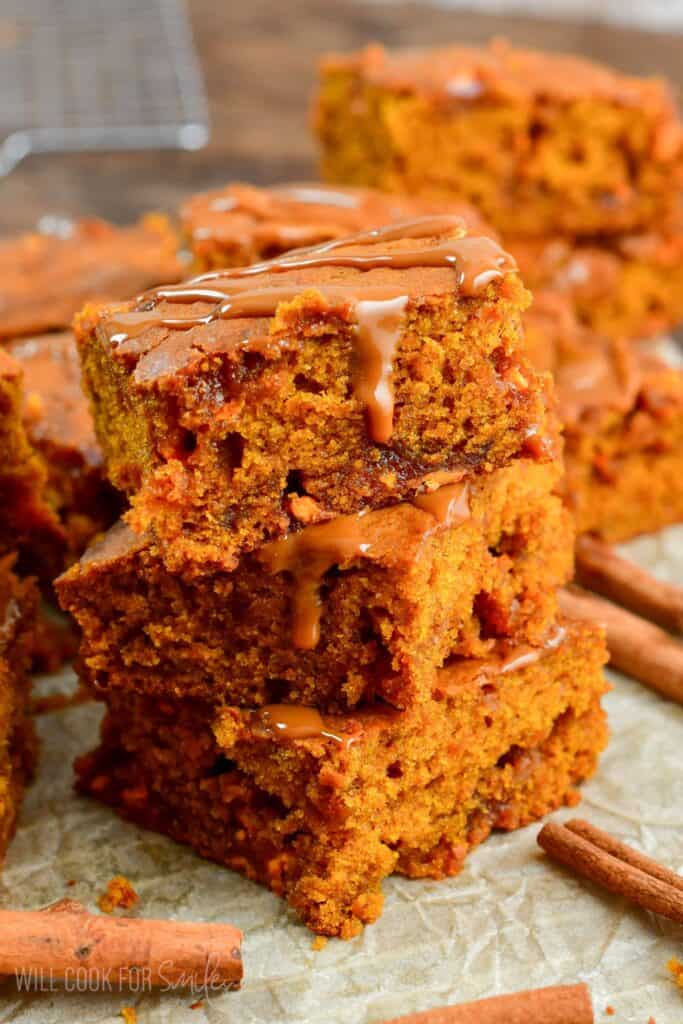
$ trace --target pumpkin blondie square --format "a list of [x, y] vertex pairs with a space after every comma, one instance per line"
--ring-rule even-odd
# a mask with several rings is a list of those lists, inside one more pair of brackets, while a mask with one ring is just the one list
[[550, 632], [545, 646], [495, 653], [485, 660], [456, 660], [439, 672], [435, 698], [402, 713], [380, 705], [334, 716], [294, 705], [272, 705], [256, 710], [225, 708], [211, 711], [202, 703], [145, 698], [127, 693], [108, 695], [100, 748], [77, 763], [79, 789], [115, 807], [126, 818], [191, 845], [200, 854], [239, 871], [283, 896], [303, 921], [316, 932], [349, 938], [378, 917], [382, 908], [381, 881], [395, 871], [414, 878], [442, 878], [459, 873], [468, 852], [496, 829], [513, 830], [564, 804], [577, 802], [576, 784], [592, 774], [607, 734], [600, 698], [606, 688], [602, 668], [606, 656], [601, 633], [593, 627], [564, 620]]
[[461, 217], [442, 215], [405, 221], [243, 268], [211, 272], [181, 285], [157, 289], [122, 307], [88, 307], [76, 323], [85, 379], [110, 480], [131, 497], [130, 524], [137, 533], [151, 532], [169, 567], [234, 566], [238, 555], [314, 521], [398, 502], [419, 493], [433, 474], [489, 471], [518, 457], [550, 461], [556, 456], [555, 418], [549, 377], [535, 372], [521, 349], [519, 316], [529, 301], [511, 260], [493, 239], [469, 235]]
[[47, 469], [43, 460], [29, 440], [23, 418], [23, 377], [21, 365], [0, 348], [0, 556], [20, 549], [32, 571], [44, 567], [48, 576], [51, 571], [55, 575], [60, 570], [65, 541], [65, 534], [54, 509], [46, 497]]
[[180, 208], [179, 217], [182, 240], [192, 255], [193, 265], [197, 272], [244, 265], [280, 255], [289, 250], [323, 243], [413, 217], [447, 213], [462, 216], [470, 233], [494, 235], [473, 207], [461, 202], [430, 201], [383, 193], [374, 189], [333, 187], [318, 183], [286, 183], [265, 188], [235, 182], [215, 190], [190, 197]]
[[32, 335], [69, 328], [74, 316], [86, 301], [127, 299], [148, 286], [180, 280], [184, 267], [178, 256], [178, 237], [164, 215], [149, 214], [133, 225], [120, 228], [101, 220], [58, 221], [46, 230], [0, 239], [0, 341], [24, 335]]
[[76, 343], [72, 332], [56, 332], [35, 337], [26, 336], [7, 343], [5, 349], [21, 368], [23, 380], [22, 417], [27, 438], [44, 467], [46, 475], [43, 490], [46, 500], [54, 511], [65, 534], [63, 564], [56, 567], [58, 572], [81, 555], [93, 537], [107, 529], [115, 522], [123, 508], [122, 498], [106, 479], [101, 452], [95, 434], [88, 402], [81, 386], [81, 372]]
[[564, 457], [566, 473], [560, 489], [576, 523], [577, 533], [593, 532], [609, 542], [621, 541], [683, 521], [683, 370], [668, 364], [651, 349], [601, 337], [579, 323], [569, 302], [561, 293], [540, 292], [525, 315], [525, 339], [531, 362], [553, 373], [564, 432]]
[[13, 570], [14, 555], [0, 555], [0, 864], [4, 858], [14, 831], [26, 784], [32, 776], [36, 751], [36, 740], [32, 719], [28, 708], [30, 688], [29, 667], [34, 652], [37, 617], [38, 593], [32, 580], [20, 580]]
[[555, 494], [562, 466], [519, 460], [502, 469], [465, 478], [391, 507], [331, 519], [310, 526], [243, 556], [234, 571], [216, 570], [199, 575], [169, 570], [154, 545], [121, 522], [56, 583], [62, 607], [73, 615], [83, 632], [79, 663], [82, 677], [93, 688], [252, 706], [283, 701], [341, 710], [378, 698], [402, 708], [431, 697], [435, 670], [449, 658], [486, 655], [498, 641], [513, 645], [542, 643], [557, 614], [556, 588], [572, 577], [573, 531], [571, 517]]
[[482, 48], [455, 46], [432, 49], [387, 51], [377, 44], [355, 54], [330, 56], [322, 62], [320, 90], [315, 111], [315, 126], [322, 150], [322, 175], [330, 183], [369, 186], [413, 196], [469, 201], [506, 237], [601, 236], [662, 229], [680, 213], [680, 192], [683, 179], [683, 130], [672, 91], [664, 80], [633, 77], [578, 57], [518, 49], [499, 39]]

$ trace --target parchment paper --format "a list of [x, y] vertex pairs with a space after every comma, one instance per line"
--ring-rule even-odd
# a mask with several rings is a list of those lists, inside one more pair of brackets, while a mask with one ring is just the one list
[[[204, 861], [170, 841], [119, 821], [111, 811], [72, 793], [72, 757], [94, 745], [100, 712], [94, 704], [40, 716], [43, 747], [39, 775], [25, 802], [20, 826], [0, 880], [0, 903], [7, 908], [36, 908], [68, 895], [93, 909], [110, 876], [120, 873], [130, 878], [141, 898], [137, 912], [145, 916], [230, 922], [244, 929], [245, 980], [241, 991], [213, 995], [194, 1010], [188, 993], [20, 993], [13, 981], [0, 986], [0, 1022], [63, 1024], [119, 1021], [122, 1006], [135, 1006], [140, 1024], [234, 1024], [373, 1022], [413, 1011], [524, 988], [586, 980], [593, 991], [597, 1021], [618, 1024], [682, 1024], [683, 994], [669, 979], [665, 963], [675, 954], [683, 958], [683, 928], [633, 908], [553, 866], [535, 846], [538, 824], [513, 834], [494, 836], [473, 853], [460, 877], [439, 883], [392, 878], [385, 883], [386, 905], [382, 918], [351, 943], [331, 940], [321, 952], [311, 949], [312, 937], [276, 897], [231, 872]], [[584, 787], [580, 813], [678, 870], [683, 871], [683, 710], [629, 679], [613, 675], [614, 691], [606, 698], [613, 736], [596, 777]], [[641, 539], [624, 549], [663, 577], [683, 582], [683, 526]], [[609, 1004], [616, 1015], [604, 1015]]]

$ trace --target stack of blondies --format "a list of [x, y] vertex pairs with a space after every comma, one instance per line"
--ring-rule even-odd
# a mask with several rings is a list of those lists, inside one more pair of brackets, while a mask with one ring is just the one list
[[76, 322], [81, 359], [110, 480], [130, 498], [130, 512], [57, 582], [60, 599], [83, 629], [80, 674], [107, 706], [100, 748], [77, 764], [80, 788], [115, 806], [126, 817], [172, 836], [282, 894], [311, 929], [348, 938], [381, 913], [381, 880], [393, 872], [434, 879], [458, 873], [468, 851], [496, 828], [514, 829], [573, 799], [575, 784], [592, 772], [607, 735], [602, 709], [604, 645], [599, 629], [560, 618], [555, 592], [572, 572], [573, 527], [556, 489], [563, 470], [551, 378], [531, 365], [522, 341], [521, 315], [529, 300], [512, 261], [497, 242], [452, 213], [415, 215], [403, 219], [246, 267], [218, 268], [185, 284], [154, 289], [132, 303], [87, 307]]

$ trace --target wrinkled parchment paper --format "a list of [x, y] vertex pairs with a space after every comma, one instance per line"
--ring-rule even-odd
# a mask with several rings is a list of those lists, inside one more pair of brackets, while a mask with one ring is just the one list
[[[368, 1024], [410, 1012], [529, 987], [587, 980], [593, 993], [597, 1021], [624, 1024], [683, 1024], [683, 993], [670, 981], [665, 963], [675, 954], [683, 960], [683, 928], [634, 908], [552, 865], [535, 845], [538, 824], [511, 835], [495, 835], [470, 856], [460, 877], [442, 882], [414, 881], [396, 877], [385, 882], [386, 905], [383, 917], [352, 942], [332, 940], [320, 952], [312, 949], [312, 936], [274, 895], [160, 836], [120, 822], [111, 811], [72, 793], [72, 758], [94, 745], [101, 711], [94, 703], [40, 716], [39, 725], [43, 746], [38, 778], [26, 798], [17, 835], [0, 878], [0, 906], [32, 909], [68, 896], [93, 909], [109, 878], [120, 873], [130, 879], [141, 898], [136, 913], [151, 917], [230, 922], [244, 930], [245, 979], [241, 991], [209, 995], [200, 1007], [190, 1008], [197, 998], [187, 993], [19, 992], [14, 982], [0, 984], [0, 1023], [89, 1024], [119, 1021], [122, 1006], [135, 1007], [140, 1024], [268, 1024], [280, 1020], [296, 1024]], [[613, 737], [595, 778], [584, 787], [579, 813], [677, 870], [683, 872], [683, 708], [660, 698], [633, 680], [613, 674], [614, 690], [606, 699]], [[683, 525], [633, 542], [623, 550], [661, 577], [683, 583]], [[67, 675], [39, 682], [43, 691], [70, 681]], [[578, 812], [563, 811], [554, 816], [560, 820]], [[604, 1015], [609, 1004], [616, 1015]]]

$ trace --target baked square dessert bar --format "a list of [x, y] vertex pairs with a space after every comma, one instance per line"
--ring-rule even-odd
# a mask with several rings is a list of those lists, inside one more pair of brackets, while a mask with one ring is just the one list
[[535, 239], [506, 238], [505, 244], [516, 260], [523, 280], [533, 293], [550, 289], [568, 297], [579, 322], [601, 335], [616, 339], [641, 340], [666, 333], [683, 321], [683, 221], [679, 221], [664, 228], [656, 224], [646, 232], [584, 240], [558, 237]]
[[591, 532], [615, 543], [683, 520], [683, 370], [668, 366], [657, 353], [618, 341], [601, 338], [578, 323], [566, 298], [558, 293], [539, 293], [525, 316], [525, 338], [531, 360], [554, 374], [561, 416], [565, 426], [565, 475], [562, 492], [573, 514], [578, 533]]
[[4, 858], [9, 843], [13, 835], [26, 784], [33, 772], [36, 744], [33, 722], [28, 712], [29, 688], [29, 665], [33, 650], [34, 631], [36, 626], [37, 592], [31, 580], [20, 581], [12, 570], [13, 555], [0, 556], [0, 864]]
[[65, 541], [64, 531], [46, 497], [47, 472], [44, 463], [29, 441], [23, 421], [22, 367], [0, 348], [0, 556], [22, 547], [34, 567], [34, 554], [38, 564], [44, 556], [50, 568], [58, 572]]
[[241, 266], [280, 255], [289, 250], [342, 238], [370, 228], [380, 227], [403, 219], [440, 213], [449, 213], [461, 215], [471, 233], [491, 235], [491, 231], [473, 208], [464, 203], [446, 203], [386, 194], [372, 189], [331, 187], [316, 183], [292, 183], [263, 188], [240, 183], [231, 183], [223, 188], [191, 197], [182, 206], [179, 215], [183, 241], [192, 254], [194, 269], [199, 272], [228, 267]]
[[377, 697], [403, 708], [430, 697], [436, 669], [449, 657], [483, 656], [501, 639], [509, 645], [543, 642], [557, 614], [556, 589], [572, 575], [573, 531], [570, 516], [553, 492], [560, 476], [561, 465], [517, 461], [509, 466], [425, 493], [410, 502], [314, 524], [243, 557], [233, 573], [220, 570], [193, 577], [166, 569], [157, 550], [122, 522], [56, 583], [60, 601], [82, 627], [81, 672], [92, 687], [251, 706], [284, 701], [340, 710]]
[[548, 377], [535, 373], [520, 347], [520, 314], [529, 300], [509, 257], [491, 239], [467, 235], [462, 219], [449, 215], [407, 221], [247, 267], [204, 275], [177, 287], [160, 288], [123, 307], [88, 307], [76, 324], [86, 381], [95, 412], [96, 428], [112, 483], [132, 496], [130, 523], [138, 534], [151, 530], [170, 567], [218, 564], [233, 569], [237, 556], [306, 523], [397, 502], [420, 491], [430, 473], [491, 470], [518, 456], [553, 459], [555, 420]]
[[57, 224], [59, 232], [36, 232], [0, 241], [0, 340], [27, 334], [39, 334], [49, 330], [69, 328], [74, 316], [86, 301], [128, 299], [146, 287], [179, 280], [184, 270], [178, 256], [178, 239], [166, 218], [156, 214], [150, 214], [134, 225], [121, 228], [95, 219]]
[[91, 412], [81, 386], [81, 372], [75, 340], [71, 332], [58, 332], [39, 336], [17, 339], [6, 346], [8, 353], [16, 359], [23, 372], [23, 419], [29, 441], [42, 459], [47, 472], [45, 493], [51, 506], [56, 512], [66, 535], [65, 560], [70, 562], [79, 557], [95, 535], [105, 530], [115, 522], [123, 508], [123, 501], [105, 477], [101, 453], [95, 436]]
[[382, 913], [381, 880], [396, 871], [411, 877], [443, 878], [459, 873], [467, 853], [496, 829], [515, 829], [566, 803], [576, 803], [575, 784], [592, 774], [607, 737], [602, 709], [604, 642], [596, 627], [563, 622], [548, 647], [510, 653], [504, 658], [454, 663], [439, 674], [439, 698], [402, 713], [379, 707], [342, 716], [321, 716], [317, 710], [279, 704], [254, 711], [226, 708], [217, 712], [211, 729], [206, 706], [110, 694], [100, 748], [77, 763], [80, 790], [115, 806], [124, 817], [192, 845], [201, 854], [239, 871], [284, 897], [309, 927], [322, 934], [350, 937]]
[[626, 540], [638, 534], [652, 532], [683, 519], [683, 372], [646, 353], [627, 353], [623, 351], [595, 354], [591, 359], [565, 364], [555, 376], [564, 412], [566, 450], [566, 491], [568, 504], [574, 516], [578, 533], [592, 532], [611, 542]]
[[388, 52], [378, 45], [348, 56], [330, 56], [323, 63], [315, 123], [322, 150], [322, 175], [328, 182], [377, 187], [385, 191], [472, 202], [504, 236], [601, 235], [661, 228], [678, 213], [683, 175], [683, 130], [669, 86], [659, 79], [638, 79], [577, 57], [515, 49], [502, 40], [483, 48], [453, 46], [441, 49]]

